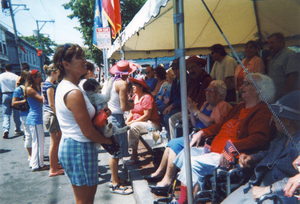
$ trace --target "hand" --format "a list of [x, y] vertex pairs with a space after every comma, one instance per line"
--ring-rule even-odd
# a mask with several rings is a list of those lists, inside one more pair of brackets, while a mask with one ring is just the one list
[[174, 106], [170, 105], [163, 111], [163, 115], [164, 115], [168, 113], [169, 114], [173, 107]]
[[226, 168], [229, 167], [229, 161], [225, 158], [223, 154], [222, 153], [220, 159], [219, 164], [222, 168]]
[[254, 162], [254, 160], [255, 160], [253, 156], [244, 154], [245, 153], [242, 153], [239, 158], [239, 164], [241, 168], [250, 167], [250, 163]]
[[193, 136], [190, 143], [190, 147], [192, 147], [195, 143], [197, 148], [198, 146], [198, 145], [201, 139], [202, 135], [204, 135], [203, 131], [201, 130], [199, 131], [193, 135]]
[[[288, 197], [292, 197], [294, 194], [297, 188], [298, 189], [300, 186], [300, 174], [298, 174], [295, 176], [290, 178], [285, 186], [283, 190], [285, 192], [284, 195]], [[296, 161], [299, 157], [295, 160]]]
[[300, 156], [298, 156], [294, 161], [292, 164], [293, 164], [294, 168], [300, 172], [300, 170], [298, 166], [299, 165], [300, 167]]
[[104, 109], [104, 110], [108, 118], [111, 114], [111, 110], [107, 107], [105, 108]]
[[252, 190], [252, 195], [255, 200], [260, 198], [262, 196], [266, 194], [270, 193], [270, 186], [264, 187], [254, 186]]
[[192, 101], [192, 99], [188, 98], [187, 101], [188, 108], [191, 113], [196, 113], [194, 112], [198, 111], [197, 104], [196, 102]]
[[170, 97], [164, 96], [164, 104], [168, 104], [170, 99], [168, 98]]
[[135, 122], [131, 120], [132, 121], [127, 121], [124, 123], [128, 126], [129, 126], [133, 123]]
[[164, 98], [162, 97], [164, 96], [161, 95], [157, 96], [158, 101], [159, 100], [162, 100]]

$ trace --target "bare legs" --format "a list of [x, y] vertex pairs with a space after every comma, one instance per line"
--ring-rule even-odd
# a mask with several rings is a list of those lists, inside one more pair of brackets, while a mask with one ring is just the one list
[[163, 179], [159, 182], [158, 181], [157, 186], [166, 186], [170, 185], [176, 168], [174, 164], [173, 165], [173, 161], [177, 155], [175, 153], [170, 147], [167, 147], [164, 152], [161, 163], [160, 164], [158, 168], [155, 172], [150, 175], [153, 177], [157, 177], [162, 176], [164, 175]]
[[76, 200], [76, 204], [93, 204], [94, 200], [94, 197], [96, 193], [97, 187], [97, 185], [93, 186], [78, 186], [72, 185], [73, 191], [75, 195]]
[[112, 183], [115, 187], [118, 183], [119, 185], [118, 169], [118, 165], [119, 159], [117, 158], [110, 158], [109, 163], [110, 168], [111, 172], [111, 177]]
[[50, 133], [50, 146], [49, 150], [50, 166], [50, 170], [49, 175], [56, 176], [54, 175], [59, 175], [63, 173], [63, 171], [58, 163], [58, 150], [59, 144], [61, 137], [61, 131], [57, 131], [57, 132]]

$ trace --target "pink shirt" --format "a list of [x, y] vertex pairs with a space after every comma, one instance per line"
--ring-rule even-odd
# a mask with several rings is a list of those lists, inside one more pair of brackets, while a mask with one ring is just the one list
[[[265, 72], [265, 66], [263, 61], [260, 57], [254, 56], [249, 62], [247, 66], [246, 67], [249, 73], [260, 73], [264, 74]], [[235, 70], [235, 86], [237, 91], [238, 89], [242, 84], [238, 83], [238, 81], [243, 81], [245, 76], [245, 72], [244, 75], [240, 74], [240, 75], [238, 74], [242, 71], [243, 73], [244, 71], [241, 65], [238, 65], [236, 69]], [[246, 60], [246, 58], [242, 60], [243, 65], [244, 64]]]
[[[149, 120], [158, 125], [160, 125], [160, 120], [156, 104], [154, 98], [149, 94], [145, 94], [145, 95], [141, 97], [141, 98], [138, 102], [134, 104], [134, 108], [131, 111], [131, 112], [133, 116], [132, 120], [135, 120], [139, 118], [144, 115], [144, 110], [152, 110], [151, 115]], [[134, 100], [136, 96], [135, 94], [132, 98]]]

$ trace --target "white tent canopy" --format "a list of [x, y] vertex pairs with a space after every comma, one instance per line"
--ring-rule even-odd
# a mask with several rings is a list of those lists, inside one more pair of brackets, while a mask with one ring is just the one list
[[[300, 45], [299, 37], [300, 33], [300, 23], [299, 19], [300, 11], [300, 2], [296, 0], [268, 0], [256, 1], [257, 12], [255, 12], [253, 0], [207, 0], [205, 2], [228, 39], [237, 51], [244, 50], [244, 45], [248, 40], [258, 40], [258, 30], [257, 21], [261, 34], [261, 39], [263, 43], [271, 33], [280, 32], [284, 34], [287, 40], [286, 43], [290, 45]], [[173, 11], [173, 1], [165, 0], [148, 0], [121, 34], [121, 41], [118, 37], [108, 51], [108, 58], [115, 59], [120, 59], [120, 40], [126, 59], [151, 58], [169, 56], [174, 56], [174, 34]], [[212, 45], [218, 43], [228, 46], [205, 8], [201, 0], [184, 0], [184, 7], [185, 41], [186, 55], [197, 54], [208, 54]]]

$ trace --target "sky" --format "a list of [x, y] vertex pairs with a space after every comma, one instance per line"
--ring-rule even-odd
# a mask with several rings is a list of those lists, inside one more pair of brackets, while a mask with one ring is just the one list
[[[47, 22], [42, 28], [43, 22], [39, 22], [40, 32], [42, 34], [49, 35], [50, 39], [58, 44], [73, 43], [79, 44], [81, 46], [83, 45], [84, 41], [80, 32], [73, 27], [80, 27], [80, 24], [77, 18], [70, 19], [67, 16], [72, 13], [71, 10], [65, 10], [62, 4], [69, 2], [69, 0], [11, 0], [12, 5], [15, 4], [25, 4], [29, 10], [23, 10], [24, 7], [20, 7], [16, 10], [17, 6], [13, 6], [15, 16], [15, 20], [17, 31], [19, 32], [18, 36], [32, 36], [34, 30], [37, 30], [37, 20], [42, 21], [50, 21], [55, 20], [54, 24], [53, 22]], [[7, 9], [8, 15], [0, 11], [0, 23], [13, 33], [13, 26], [11, 18], [9, 14], [9, 9]]]

